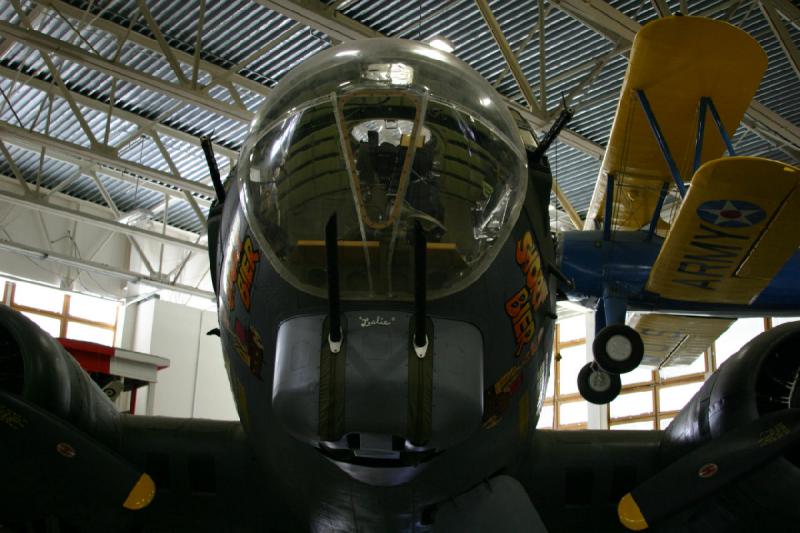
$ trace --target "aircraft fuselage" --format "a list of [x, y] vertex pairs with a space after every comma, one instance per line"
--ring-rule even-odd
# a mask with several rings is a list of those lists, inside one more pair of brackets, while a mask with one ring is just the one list
[[[249, 229], [234, 183], [226, 201], [220, 234], [219, 311], [222, 344], [234, 396], [250, 445], [265, 474], [299, 505], [295, 511], [312, 517], [312, 524], [336, 524], [341, 530], [363, 527], [404, 529], [423, 522], [426, 507], [469, 489], [496, 472], [512, 467], [528, 451], [547, 383], [554, 324], [554, 289], [543, 272], [543, 254], [552, 254], [552, 239], [523, 212], [492, 265], [467, 289], [426, 303], [433, 332], [433, 403], [429, 441], [414, 446], [409, 441], [411, 411], [418, 407], [409, 370], [409, 332], [412, 303], [407, 301], [343, 301], [344, 330], [343, 365], [341, 407], [343, 430], [335, 441], [323, 435], [321, 398], [328, 393], [321, 357], [326, 343], [322, 332], [329, 309], [328, 301], [296, 290], [277, 273]], [[435, 250], [429, 250], [429, 261], [435, 261]]]
[[[648, 240], [646, 231], [616, 231], [612, 241], [604, 241], [602, 230], [565, 232], [561, 234], [558, 252], [561, 272], [574, 284], [567, 292], [567, 296], [572, 300], [591, 306], [609, 290], [625, 298], [629, 310], [653, 311], [700, 315], [718, 315], [734, 317], [763, 316], [792, 316], [800, 313], [800, 286], [797, 282], [800, 277], [800, 253], [796, 252], [752, 303], [745, 305], [691, 302], [664, 298], [645, 289], [653, 264], [660, 253], [664, 240], [656, 235]], [[704, 280], [713, 289], [713, 269], [724, 263], [725, 258], [717, 251], [709, 250], [707, 259], [700, 257], [693, 260], [701, 266], [693, 266], [693, 273], [706, 264], [707, 277], [694, 274], [691, 279]]]

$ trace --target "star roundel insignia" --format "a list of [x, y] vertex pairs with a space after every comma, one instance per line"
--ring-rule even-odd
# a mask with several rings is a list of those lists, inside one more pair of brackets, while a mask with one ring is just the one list
[[697, 213], [700, 218], [705, 221], [720, 227], [748, 227], [759, 223], [766, 218], [766, 213], [758, 206], [750, 202], [739, 200], [713, 200], [702, 203], [697, 209]]

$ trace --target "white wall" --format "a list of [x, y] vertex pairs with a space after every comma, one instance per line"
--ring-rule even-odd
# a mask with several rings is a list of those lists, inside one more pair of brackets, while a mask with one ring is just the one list
[[[123, 347], [134, 350], [164, 357], [170, 360], [170, 367], [159, 372], [154, 403], [154, 415], [232, 420], [238, 419], [230, 387], [223, 363], [222, 352], [218, 337], [205, 335], [207, 331], [217, 326], [216, 312], [205, 311], [153, 298], [130, 306], [127, 311], [124, 328], [133, 328], [133, 335], [123, 334]], [[144, 414], [147, 396], [143, 393], [137, 400], [136, 414]]]
[[[0, 198], [0, 240], [11, 241], [43, 250], [109, 265], [128, 270], [129, 246], [127, 239], [119, 235], [114, 235], [107, 239], [109, 232], [91, 225], [75, 222], [48, 214], [41, 214]], [[76, 270], [54, 262], [34, 260], [12, 252], [0, 251], [0, 263], [3, 273], [68, 289], [119, 298], [125, 295], [125, 284], [119, 280], [97, 273], [78, 273]], [[54, 193], [49, 199], [52, 204], [79, 210], [96, 216], [107, 217], [109, 212], [107, 208]], [[20, 194], [18, 184], [5, 177], [0, 176], [0, 191]]]

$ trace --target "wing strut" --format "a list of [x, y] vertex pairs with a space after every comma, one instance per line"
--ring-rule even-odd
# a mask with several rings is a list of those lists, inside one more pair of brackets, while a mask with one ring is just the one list
[[705, 96], [700, 98], [700, 107], [698, 113], [698, 121], [695, 150], [695, 155], [693, 165], [693, 173], [695, 173], [700, 166], [702, 161], [702, 153], [705, 125], [705, 121], [707, 110], [709, 110], [730, 156], [735, 156], [736, 154], [730, 138], [727, 132], [711, 97]]
[[686, 187], [671, 153], [666, 140], [661, 130], [644, 91], [638, 88], [636, 92], [643, 110], [653, 133], [656, 139], [673, 178], [682, 198], [686, 196]]
[[660, 192], [658, 200], [652, 216], [646, 239], [647, 241], [651, 240], [655, 232], [660, 215], [669, 187], [669, 182], [665, 181], [662, 186]]
[[614, 191], [615, 177], [612, 173], [607, 176], [607, 187], [606, 194], [605, 211], [603, 223], [603, 239], [606, 241], [610, 241], [611, 236], [612, 222], [613, 197]]

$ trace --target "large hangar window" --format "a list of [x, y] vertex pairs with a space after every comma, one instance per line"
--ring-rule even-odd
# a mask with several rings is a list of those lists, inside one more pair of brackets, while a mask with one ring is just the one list
[[556, 330], [556, 346], [546, 398], [538, 424], [538, 428], [568, 430], [593, 429], [601, 428], [635, 430], [664, 429], [715, 370], [752, 338], [775, 325], [800, 319], [800, 317], [766, 318], [740, 318], [692, 364], [655, 370], [642, 367], [622, 376], [622, 392], [603, 412], [603, 419], [590, 423], [590, 410], [595, 408], [579, 396], [576, 383], [578, 372], [588, 360], [586, 327], [592, 325], [591, 316], [580, 314], [559, 321]]
[[113, 346], [117, 327], [119, 306], [118, 302], [76, 293], [69, 293], [53, 288], [23, 282], [3, 280], [0, 277], [0, 284], [3, 289], [3, 302], [26, 316], [36, 323], [45, 331], [54, 337], [61, 337]]

